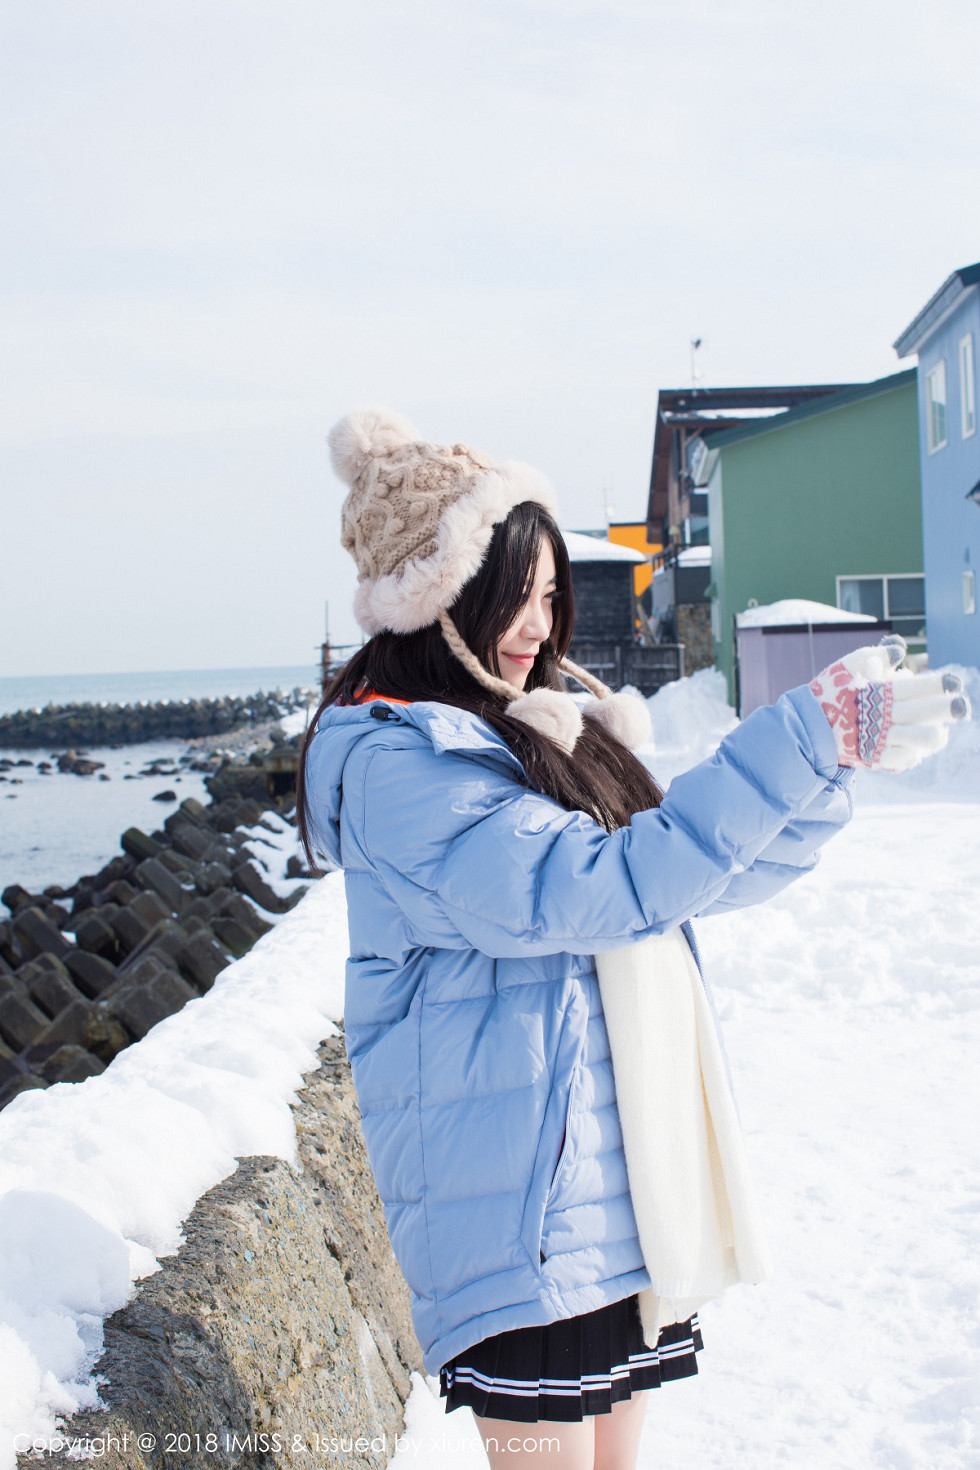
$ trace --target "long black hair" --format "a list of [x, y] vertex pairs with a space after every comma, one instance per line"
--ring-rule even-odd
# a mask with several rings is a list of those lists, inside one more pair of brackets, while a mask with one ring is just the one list
[[[481, 685], [450, 650], [437, 621], [417, 631], [405, 634], [384, 631], [371, 638], [333, 678], [306, 733], [297, 774], [297, 822], [311, 868], [316, 872], [305, 785], [305, 758], [322, 711], [332, 703], [352, 704], [363, 689], [409, 701], [437, 701], [473, 712], [498, 732], [521, 762], [527, 787], [551, 797], [568, 810], [583, 810], [609, 831], [627, 824], [635, 812], [657, 806], [662, 794], [648, 771], [624, 745], [588, 718], [570, 755], [545, 736], [509, 715], [507, 700]], [[574, 595], [567, 548], [554, 518], [535, 502], [520, 503], [494, 529], [483, 564], [447, 610], [465, 643], [488, 670], [500, 677], [495, 646], [517, 619], [533, 588], [542, 538], [547, 537], [555, 554], [556, 584], [551, 635], [540, 647], [524, 688], [566, 688], [559, 664], [570, 643], [574, 619]]]

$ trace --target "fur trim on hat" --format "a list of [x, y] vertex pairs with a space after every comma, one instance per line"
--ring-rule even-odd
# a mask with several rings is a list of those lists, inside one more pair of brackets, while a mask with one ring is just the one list
[[327, 436], [334, 472], [347, 486], [352, 486], [369, 459], [388, 452], [399, 444], [422, 442], [420, 434], [404, 416], [382, 407], [367, 407], [351, 412], [339, 421]]
[[507, 462], [474, 476], [472, 489], [444, 511], [439, 523], [435, 549], [430, 555], [406, 562], [398, 572], [376, 579], [366, 578], [359, 584], [354, 601], [354, 613], [360, 625], [370, 636], [384, 629], [407, 634], [429, 625], [452, 603], [482, 564], [495, 525], [504, 520], [514, 505], [533, 500], [554, 515], [558, 508], [552, 483], [540, 471], [520, 462]]
[[582, 729], [582, 713], [570, 694], [546, 688], [538, 688], [513, 700], [506, 711], [509, 715], [548, 737], [568, 753], [572, 752]]
[[650, 740], [652, 733], [652, 724], [649, 710], [645, 701], [635, 695], [622, 691], [601, 699], [589, 701], [583, 711], [585, 716], [601, 726], [609, 733], [630, 749], [634, 749]]

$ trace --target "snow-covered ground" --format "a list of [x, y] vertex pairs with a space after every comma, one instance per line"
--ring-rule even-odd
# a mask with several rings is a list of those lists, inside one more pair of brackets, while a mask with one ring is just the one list
[[[954, 728], [949, 747], [929, 764], [903, 776], [860, 774], [854, 822], [830, 844], [817, 871], [764, 907], [702, 922], [698, 935], [720, 1008], [748, 1141], [778, 1266], [776, 1279], [761, 1286], [736, 1288], [701, 1312], [706, 1344], [698, 1376], [651, 1394], [639, 1459], [645, 1470], [974, 1470], [980, 1463], [980, 1068], [980, 910], [974, 893], [980, 865], [980, 723]], [[0, 1223], [0, 1374], [6, 1390], [0, 1424], [6, 1432], [48, 1433], [55, 1414], [95, 1399], [86, 1375], [99, 1347], [102, 1317], [128, 1296], [132, 1280], [175, 1246], [193, 1201], [247, 1152], [295, 1155], [287, 1104], [330, 1019], [340, 1018], [346, 944], [342, 880], [333, 874], [315, 887], [246, 958], [221, 974], [212, 992], [160, 1026], [94, 1080], [25, 1095], [0, 1114]], [[656, 746], [650, 762], [663, 782], [710, 751], [733, 722], [720, 676], [709, 672], [665, 689], [652, 701]], [[445, 1416], [434, 1379], [416, 1378], [394, 1464], [460, 1470], [487, 1465], [468, 1410]], [[980, 674], [968, 673], [975, 710], [980, 708]], [[278, 861], [290, 839], [276, 839]]]

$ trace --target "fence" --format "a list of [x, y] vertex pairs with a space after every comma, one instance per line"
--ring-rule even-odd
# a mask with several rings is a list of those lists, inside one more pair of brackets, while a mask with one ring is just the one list
[[631, 684], [645, 696], [651, 695], [664, 685], [684, 676], [684, 644], [662, 644], [648, 645], [613, 643], [581, 643], [573, 641], [569, 651], [570, 658], [615, 689]]

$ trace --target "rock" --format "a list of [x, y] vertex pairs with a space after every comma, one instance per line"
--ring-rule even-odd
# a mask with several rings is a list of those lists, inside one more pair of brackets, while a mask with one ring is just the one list
[[279, 896], [270, 886], [256, 865], [250, 860], [246, 860], [232, 870], [232, 881], [235, 887], [261, 907], [272, 913], [283, 914], [293, 905], [290, 901]]
[[90, 953], [99, 955], [113, 963], [117, 961], [119, 954], [119, 941], [108, 917], [96, 910], [91, 910], [88, 914], [74, 921], [74, 931], [78, 947]]
[[165, 848], [161, 851], [159, 862], [172, 873], [177, 876], [179, 881], [192, 880], [196, 871], [196, 865], [189, 859], [171, 848]]
[[290, 879], [312, 879], [312, 875], [306, 863], [296, 854], [291, 854], [286, 863], [285, 876]]
[[108, 889], [114, 882], [130, 878], [136, 866], [136, 860], [129, 854], [119, 854], [111, 859], [91, 880], [92, 885], [97, 891]]
[[48, 1017], [53, 1018], [74, 1001], [81, 997], [65, 966], [51, 955], [43, 955], [36, 960], [22, 966], [16, 976], [35, 1003]]
[[104, 891], [104, 898], [123, 907], [130, 905], [138, 897], [140, 890], [124, 879], [119, 879], [109, 884]]
[[34, 956], [16, 932], [11, 921], [0, 921], [0, 957], [14, 970]]
[[65, 964], [72, 979], [83, 995], [91, 999], [97, 999], [117, 981], [117, 973], [114, 967], [102, 957], [83, 951], [75, 951], [67, 957]]
[[70, 952], [71, 947], [60, 932], [37, 906], [21, 908], [12, 921], [14, 932], [30, 953], [30, 958], [44, 953], [49, 953], [61, 958]]
[[8, 1103], [21, 1093], [28, 1090], [43, 1089], [48, 1085], [42, 1078], [29, 1072], [22, 1073], [18, 1072], [8, 1083], [0, 1087], [0, 1109], [6, 1107]]
[[151, 889], [159, 895], [173, 912], [179, 914], [193, 896], [185, 889], [171, 871], [158, 858], [149, 858], [139, 864], [136, 870], [136, 881], [143, 889]]
[[57, 1048], [39, 1068], [40, 1075], [50, 1084], [61, 1082], [70, 1083], [78, 1082], [99, 1074], [105, 1070], [105, 1064], [83, 1048], [75, 1045], [66, 1044]]
[[113, 932], [117, 939], [123, 956], [128, 956], [147, 938], [153, 926], [132, 907], [126, 907], [118, 910], [112, 917], [111, 924]]
[[228, 955], [221, 949], [210, 930], [202, 929], [191, 937], [175, 957], [181, 973], [203, 994], [210, 989], [216, 977], [230, 962]]
[[224, 948], [236, 959], [242, 958], [252, 947], [255, 942], [255, 936], [249, 932], [234, 918], [220, 915], [211, 920], [210, 927]]
[[120, 842], [125, 852], [133, 857], [140, 863], [149, 858], [157, 857], [163, 850], [162, 845], [136, 827], [131, 827], [122, 834]]
[[68, 1044], [80, 1046], [106, 1063], [129, 1045], [130, 1039], [110, 1007], [106, 1003], [79, 999], [48, 1024], [34, 1039], [37, 1045]]
[[70, 772], [78, 776], [90, 776], [103, 767], [104, 763], [85, 758], [77, 758], [70, 768]]
[[186, 820], [168, 829], [174, 850], [195, 862], [202, 862], [207, 859], [215, 845], [214, 835]]
[[0, 999], [0, 1037], [17, 1053], [36, 1040], [48, 1025], [49, 1019], [25, 994], [12, 993]]
[[238, 893], [232, 893], [222, 907], [221, 914], [234, 919], [249, 933], [253, 936], [253, 942], [274, 927], [259, 916], [252, 905]]
[[170, 917], [159, 922], [142, 942], [119, 968], [119, 975], [128, 975], [136, 962], [152, 951], [160, 958], [161, 962], [171, 966], [179, 949], [187, 942], [189, 935], [182, 925]]
[[211, 860], [202, 864], [197, 870], [195, 876], [195, 883], [198, 893], [208, 896], [231, 883], [232, 868], [222, 861]]
[[188, 1000], [195, 998], [195, 991], [175, 972], [166, 968], [152, 956], [147, 956], [119, 990], [111, 998], [109, 1003], [114, 1013], [137, 1039], [141, 1039], [157, 1023], [180, 1010]]
[[152, 927], [161, 921], [172, 916], [172, 912], [159, 896], [151, 888], [138, 893], [129, 906]]
[[13, 915], [20, 909], [31, 905], [36, 901], [32, 895], [20, 885], [15, 883], [5, 888], [0, 896], [0, 900]]
[[166, 803], [178, 801], [177, 794], [171, 789], [166, 789], [153, 795], [152, 799], [157, 802]]

